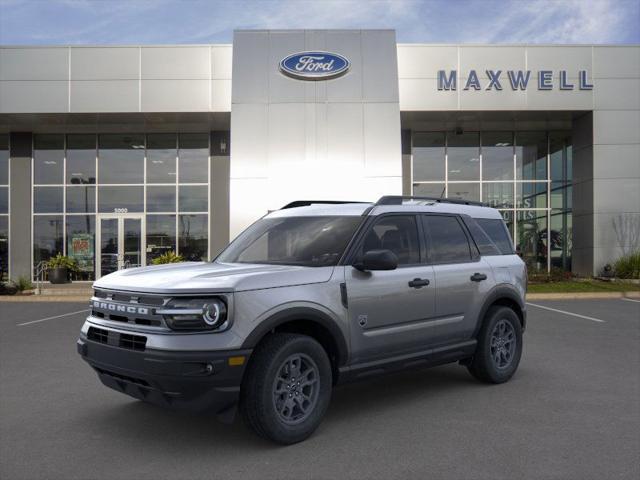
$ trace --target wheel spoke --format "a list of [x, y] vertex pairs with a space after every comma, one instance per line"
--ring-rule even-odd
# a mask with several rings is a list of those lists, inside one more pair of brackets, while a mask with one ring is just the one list
[[319, 396], [320, 380], [318, 368], [312, 358], [302, 353], [291, 354], [282, 364], [278, 375], [273, 381], [272, 392], [275, 409], [284, 423], [295, 424], [304, 421], [315, 408]]

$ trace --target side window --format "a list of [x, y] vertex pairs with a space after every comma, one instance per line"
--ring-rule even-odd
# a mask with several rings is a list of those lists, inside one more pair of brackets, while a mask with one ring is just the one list
[[469, 243], [466, 235], [458, 219], [453, 216], [434, 216], [428, 215], [423, 217], [425, 224], [425, 229], [430, 239], [429, 246], [429, 259], [431, 263], [462, 263], [471, 261], [471, 252]]
[[476, 221], [497, 247], [501, 253], [506, 255], [515, 253], [514, 251], [510, 236], [503, 220], [497, 219], [486, 219], [478, 218]]
[[420, 246], [418, 235], [417, 225], [415, 216], [408, 216], [395, 216], [383, 217], [372, 226], [366, 235], [361, 249], [360, 254], [363, 254], [368, 251], [378, 249], [388, 249], [395, 253], [398, 258], [398, 265], [416, 264], [420, 262]]
[[[481, 255], [485, 256], [498, 255], [503, 254], [485, 232], [473, 218], [467, 217], [462, 219], [467, 227]], [[475, 249], [472, 245], [472, 251]]]

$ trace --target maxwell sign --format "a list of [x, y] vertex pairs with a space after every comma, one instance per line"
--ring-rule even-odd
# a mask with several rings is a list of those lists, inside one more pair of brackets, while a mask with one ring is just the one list
[[[576, 80], [570, 80], [569, 74], [565, 69], [555, 72], [551, 70], [541, 70], [536, 72], [519, 70], [515, 71], [487, 70], [479, 74], [476, 70], [470, 70], [467, 75], [463, 90], [503, 90], [503, 84], [509, 85], [512, 90], [527, 90], [530, 83], [535, 84], [538, 90], [551, 90], [555, 88], [562, 90], [592, 90], [593, 86], [588, 77], [587, 70], [578, 70]], [[462, 77], [454, 70], [447, 72], [441, 69], [438, 73], [437, 90], [457, 90]]]
[[293, 78], [304, 80], [324, 80], [338, 77], [346, 73], [350, 67], [350, 63], [348, 59], [341, 55], [333, 53], [318, 51], [302, 52], [290, 55], [281, 60], [279, 66], [282, 73]]

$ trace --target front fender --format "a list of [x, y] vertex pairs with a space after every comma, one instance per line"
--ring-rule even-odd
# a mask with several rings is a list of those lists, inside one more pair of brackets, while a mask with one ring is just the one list
[[247, 337], [241, 348], [254, 348], [267, 333], [288, 322], [299, 320], [304, 320], [313, 322], [319, 325], [328, 331], [334, 340], [338, 353], [338, 362], [339, 366], [344, 365], [348, 359], [348, 348], [345, 334], [339, 324], [339, 320], [333, 316], [329, 310], [319, 305], [306, 305], [296, 301], [296, 303], [281, 305], [276, 312], [268, 312], [264, 318], [259, 319], [256, 326]]

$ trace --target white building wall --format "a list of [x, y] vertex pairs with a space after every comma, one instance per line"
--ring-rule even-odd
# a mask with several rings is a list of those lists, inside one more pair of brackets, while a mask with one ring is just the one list
[[207, 45], [203, 46], [143, 46], [101, 47], [87, 46], [59, 47], [0, 47], [0, 113], [89, 113], [170, 112], [229, 112], [231, 103], [231, 45]]
[[[271, 209], [276, 209], [293, 200], [314, 199], [374, 200], [384, 194], [401, 194], [401, 152], [395, 33], [389, 30], [345, 31], [237, 31], [234, 37], [233, 80], [231, 124], [231, 172], [230, 179], [231, 237]], [[322, 50], [343, 55], [351, 61], [351, 70], [342, 77], [324, 81], [308, 81], [292, 79], [279, 72], [279, 62], [289, 54], [312, 50]]]

